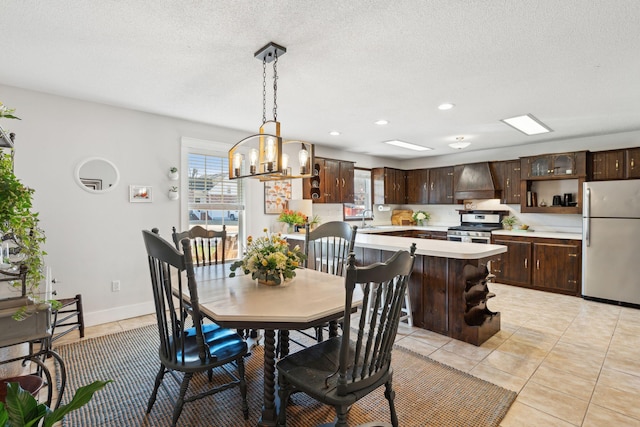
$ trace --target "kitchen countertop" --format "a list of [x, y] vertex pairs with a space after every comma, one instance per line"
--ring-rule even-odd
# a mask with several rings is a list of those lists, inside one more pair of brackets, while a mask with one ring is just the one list
[[[403, 250], [408, 250], [411, 244], [415, 242], [417, 247], [416, 254], [419, 255], [457, 259], [478, 259], [493, 256], [507, 251], [507, 247], [502, 245], [485, 244], [475, 243], [465, 243], [442, 240], [425, 239], [405, 237], [381, 235], [373, 233], [361, 233], [358, 231], [355, 242], [355, 247], [360, 247], [392, 251]], [[411, 229], [421, 229], [435, 231], [431, 227], [393, 226], [392, 230]], [[293, 240], [304, 240], [304, 234], [286, 234], [283, 236]]]
[[492, 231], [492, 235], [520, 236], [523, 237], [548, 238], [563, 239], [578, 240], [582, 240], [582, 234], [573, 232], [555, 232], [551, 231], [509, 230], [496, 230]]

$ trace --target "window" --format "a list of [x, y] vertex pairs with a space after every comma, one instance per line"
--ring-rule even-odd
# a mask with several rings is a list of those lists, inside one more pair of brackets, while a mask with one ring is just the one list
[[371, 170], [366, 169], [354, 168], [354, 204], [348, 203], [344, 205], [344, 216], [345, 220], [362, 219], [363, 213], [367, 213], [366, 218], [370, 219], [373, 217], [372, 206], [372, 199]]
[[203, 154], [188, 152], [188, 186], [187, 203], [189, 228], [198, 225], [210, 230], [222, 230], [223, 225], [226, 226], [227, 233], [226, 252], [226, 259], [233, 259], [238, 258], [238, 239], [242, 239], [243, 230], [242, 223], [244, 212], [242, 180], [229, 180], [228, 173], [228, 160], [227, 156]]

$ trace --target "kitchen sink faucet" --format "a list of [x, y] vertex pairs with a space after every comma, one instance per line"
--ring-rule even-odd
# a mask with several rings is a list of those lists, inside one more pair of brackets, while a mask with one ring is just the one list
[[366, 228], [367, 226], [365, 221], [366, 219], [366, 214], [368, 213], [372, 214], [371, 215], [372, 220], [374, 217], [373, 212], [374, 214], [373, 210], [369, 209], [365, 209], [362, 213], [362, 223], [361, 228]]

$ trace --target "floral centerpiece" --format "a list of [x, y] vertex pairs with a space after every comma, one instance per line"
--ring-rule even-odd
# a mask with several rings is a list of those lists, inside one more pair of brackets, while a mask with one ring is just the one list
[[412, 217], [414, 221], [417, 225], [422, 225], [427, 222], [430, 218], [430, 214], [424, 211], [420, 210], [415, 212], [414, 212]]
[[270, 285], [279, 285], [285, 280], [295, 277], [295, 269], [301, 266], [306, 257], [300, 250], [300, 246], [296, 246], [291, 250], [286, 240], [280, 234], [268, 233], [267, 229], [264, 229], [265, 236], [254, 239], [250, 235], [247, 239], [247, 251], [243, 258], [233, 263], [230, 268], [231, 270], [230, 277], [234, 277], [236, 269], [241, 268], [245, 274], [251, 274], [252, 279], [257, 279], [259, 282]]

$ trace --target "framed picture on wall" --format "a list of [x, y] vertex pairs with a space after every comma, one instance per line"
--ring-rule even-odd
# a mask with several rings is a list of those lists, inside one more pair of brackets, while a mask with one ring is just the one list
[[130, 202], [134, 203], [143, 202], [148, 202], [148, 203], [152, 202], [152, 187], [144, 185], [129, 185], [129, 196]]
[[264, 214], [279, 214], [284, 210], [288, 208], [288, 202], [291, 198], [292, 189], [290, 180], [283, 180], [279, 181], [264, 181]]

